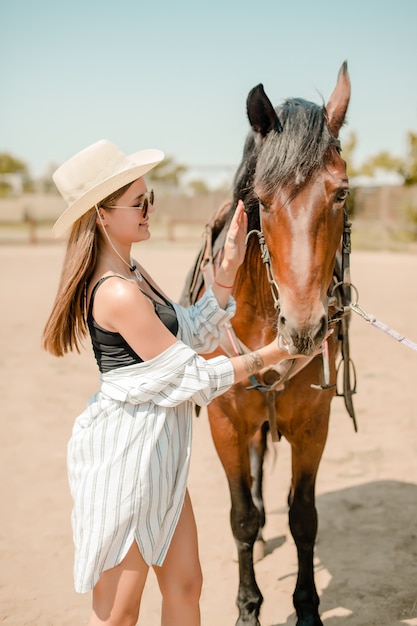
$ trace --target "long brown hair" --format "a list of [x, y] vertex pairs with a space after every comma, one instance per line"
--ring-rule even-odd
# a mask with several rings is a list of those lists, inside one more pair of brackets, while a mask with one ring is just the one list
[[[79, 354], [82, 342], [88, 333], [86, 302], [86, 289], [89, 281], [95, 270], [102, 240], [102, 236], [96, 224], [97, 212], [93, 207], [75, 222], [69, 235], [63, 267], [57, 292], [51, 313], [45, 326], [42, 339], [43, 348], [55, 356], [63, 356], [70, 351], [76, 350]], [[104, 210], [106, 204], [110, 205], [120, 197], [132, 183], [130, 183], [108, 196], [99, 204]]]

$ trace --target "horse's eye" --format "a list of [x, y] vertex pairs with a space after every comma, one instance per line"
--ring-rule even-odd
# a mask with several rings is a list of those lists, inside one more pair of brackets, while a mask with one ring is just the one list
[[349, 189], [347, 188], [341, 188], [335, 193], [335, 197], [334, 200], [336, 204], [343, 204], [346, 200], [349, 194]]

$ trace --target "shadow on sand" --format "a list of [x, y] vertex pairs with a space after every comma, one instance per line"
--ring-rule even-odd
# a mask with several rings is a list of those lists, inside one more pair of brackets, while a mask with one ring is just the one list
[[[317, 497], [317, 507], [319, 515], [319, 530], [315, 553], [318, 560], [317, 569], [324, 568], [329, 572], [331, 579], [326, 589], [321, 593], [320, 610], [325, 626], [404, 626], [410, 620], [417, 618], [417, 485], [394, 481], [379, 481], [356, 486], [335, 492], [331, 492]], [[285, 622], [272, 626], [295, 626], [295, 617], [293, 613]]]

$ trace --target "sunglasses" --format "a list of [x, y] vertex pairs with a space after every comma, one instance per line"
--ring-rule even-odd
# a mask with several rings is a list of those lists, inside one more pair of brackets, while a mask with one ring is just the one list
[[138, 205], [133, 206], [115, 205], [111, 205], [104, 208], [109, 209], [117, 209], [121, 208], [122, 209], [141, 210], [145, 219], [146, 215], [147, 217], [149, 204], [154, 205], [155, 195], [153, 189], [144, 196], [143, 202]]

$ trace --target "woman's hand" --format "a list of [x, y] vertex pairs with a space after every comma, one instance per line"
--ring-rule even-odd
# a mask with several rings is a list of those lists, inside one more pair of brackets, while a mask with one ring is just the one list
[[223, 257], [221, 263], [217, 269], [216, 276], [219, 282], [226, 285], [232, 286], [237, 272], [244, 259], [246, 251], [246, 241], [248, 221], [243, 202], [240, 199], [229, 227], [225, 240]]

